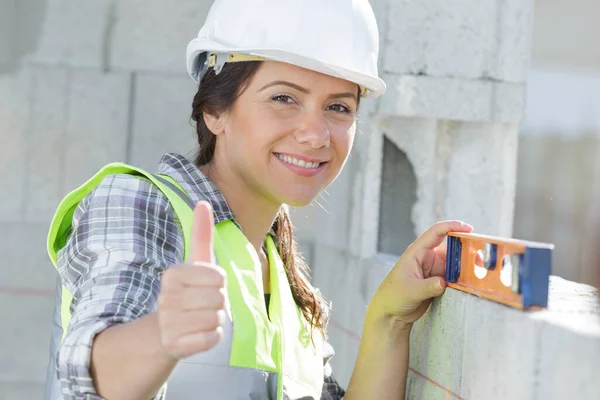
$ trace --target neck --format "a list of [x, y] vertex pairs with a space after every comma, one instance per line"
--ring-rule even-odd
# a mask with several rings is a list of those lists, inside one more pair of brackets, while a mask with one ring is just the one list
[[274, 221], [281, 205], [266, 201], [258, 196], [239, 175], [232, 173], [223, 168], [217, 168], [212, 163], [202, 167], [202, 171], [218, 188], [226, 200], [228, 205], [231, 209], [244, 234], [261, 258], [264, 240]]

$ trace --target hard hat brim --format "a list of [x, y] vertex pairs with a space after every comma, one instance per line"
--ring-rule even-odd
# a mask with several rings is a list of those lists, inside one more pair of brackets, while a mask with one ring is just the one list
[[201, 77], [199, 75], [200, 69], [198, 64], [201, 53], [224, 53], [233, 52], [251, 55], [261, 57], [273, 61], [277, 61], [287, 63], [335, 77], [353, 82], [367, 89], [363, 97], [372, 98], [378, 97], [385, 93], [386, 87], [385, 82], [380, 78], [351, 70], [303, 55], [277, 49], [266, 49], [254, 48], [250, 49], [236, 48], [200, 38], [195, 38], [188, 44], [187, 51], [187, 70], [191, 78], [198, 84]]

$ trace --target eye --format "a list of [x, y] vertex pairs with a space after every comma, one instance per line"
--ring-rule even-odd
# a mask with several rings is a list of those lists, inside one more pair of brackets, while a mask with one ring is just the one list
[[333, 104], [328, 107], [328, 108], [333, 111], [345, 114], [350, 114], [352, 113], [352, 109], [351, 111], [350, 108], [342, 104]]
[[273, 101], [284, 104], [292, 104], [294, 103], [294, 99], [291, 96], [282, 94], [279, 94], [274, 96], [270, 99]]

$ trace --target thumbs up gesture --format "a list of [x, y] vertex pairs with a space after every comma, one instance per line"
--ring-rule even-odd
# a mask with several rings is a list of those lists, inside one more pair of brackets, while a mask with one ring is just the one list
[[213, 234], [214, 224], [212, 208], [207, 202], [199, 202], [195, 208], [189, 260], [187, 264], [173, 266], [164, 271], [162, 275], [160, 293], [158, 299], [158, 319], [161, 345], [171, 357], [177, 359], [210, 349], [222, 339], [222, 328], [225, 318], [225, 305], [226, 297], [224, 272], [212, 262], [213, 248]]

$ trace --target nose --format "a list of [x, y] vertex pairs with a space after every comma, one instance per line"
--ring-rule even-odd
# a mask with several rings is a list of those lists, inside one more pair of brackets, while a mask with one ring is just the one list
[[295, 137], [298, 143], [303, 144], [307, 144], [316, 149], [330, 146], [330, 134], [328, 125], [324, 115], [321, 113], [312, 113], [304, 118], [302, 126], [295, 131]]

